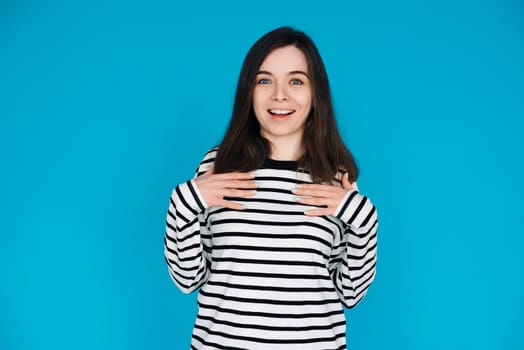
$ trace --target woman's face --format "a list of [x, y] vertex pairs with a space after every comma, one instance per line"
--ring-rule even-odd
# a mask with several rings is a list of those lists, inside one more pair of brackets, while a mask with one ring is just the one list
[[274, 144], [280, 145], [288, 143], [293, 144], [301, 141], [306, 120], [310, 112], [312, 104], [312, 85], [309, 75], [307, 60], [303, 52], [295, 46], [287, 46], [273, 50], [266, 58], [260, 66], [256, 79], [253, 96], [253, 106], [256, 117], [260, 125], [260, 134]]

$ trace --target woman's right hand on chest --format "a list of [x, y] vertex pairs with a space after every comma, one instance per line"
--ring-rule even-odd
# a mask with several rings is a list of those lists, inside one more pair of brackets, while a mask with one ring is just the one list
[[232, 197], [246, 197], [253, 196], [256, 192], [256, 183], [253, 176], [249, 173], [245, 172], [234, 172], [218, 174], [214, 174], [214, 167], [211, 167], [208, 171], [194, 180], [194, 182], [197, 186], [200, 193], [209, 207], [220, 206], [236, 210], [241, 210], [245, 208], [240, 204], [224, 198]]

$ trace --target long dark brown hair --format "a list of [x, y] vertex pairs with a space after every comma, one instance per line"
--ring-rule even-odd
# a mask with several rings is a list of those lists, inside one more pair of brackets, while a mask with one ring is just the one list
[[238, 82], [232, 116], [226, 133], [219, 147], [215, 162], [215, 172], [220, 173], [232, 171], [249, 171], [259, 168], [270, 155], [269, 141], [260, 135], [260, 126], [255, 115], [252, 102], [257, 73], [264, 59], [275, 49], [291, 45], [296, 47], [302, 51], [306, 57], [313, 88], [313, 98], [311, 111], [306, 121], [303, 138], [303, 147], [304, 151], [302, 157], [298, 160], [298, 166], [309, 172], [314, 182], [322, 182], [331, 183], [339, 170], [347, 172], [350, 182], [356, 181], [359, 172], [353, 157], [340, 136], [337, 126], [332, 103], [327, 73], [319, 52], [312, 40], [304, 33], [288, 27], [280, 27], [264, 35], [251, 47], [243, 63]]

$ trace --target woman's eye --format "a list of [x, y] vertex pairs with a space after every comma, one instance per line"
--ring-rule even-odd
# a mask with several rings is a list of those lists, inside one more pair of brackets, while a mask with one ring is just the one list
[[269, 79], [263, 78], [259, 80], [258, 83], [259, 84], [264, 84], [262, 85], [268, 84], [270, 83]]
[[292, 79], [290, 83], [292, 84], [290, 85], [301, 85], [304, 83], [299, 79]]

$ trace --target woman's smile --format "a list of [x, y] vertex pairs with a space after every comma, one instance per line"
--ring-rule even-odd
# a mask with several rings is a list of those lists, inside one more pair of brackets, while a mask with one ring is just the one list
[[268, 112], [272, 117], [275, 120], [280, 121], [285, 120], [292, 116], [295, 111], [294, 109], [269, 109]]

